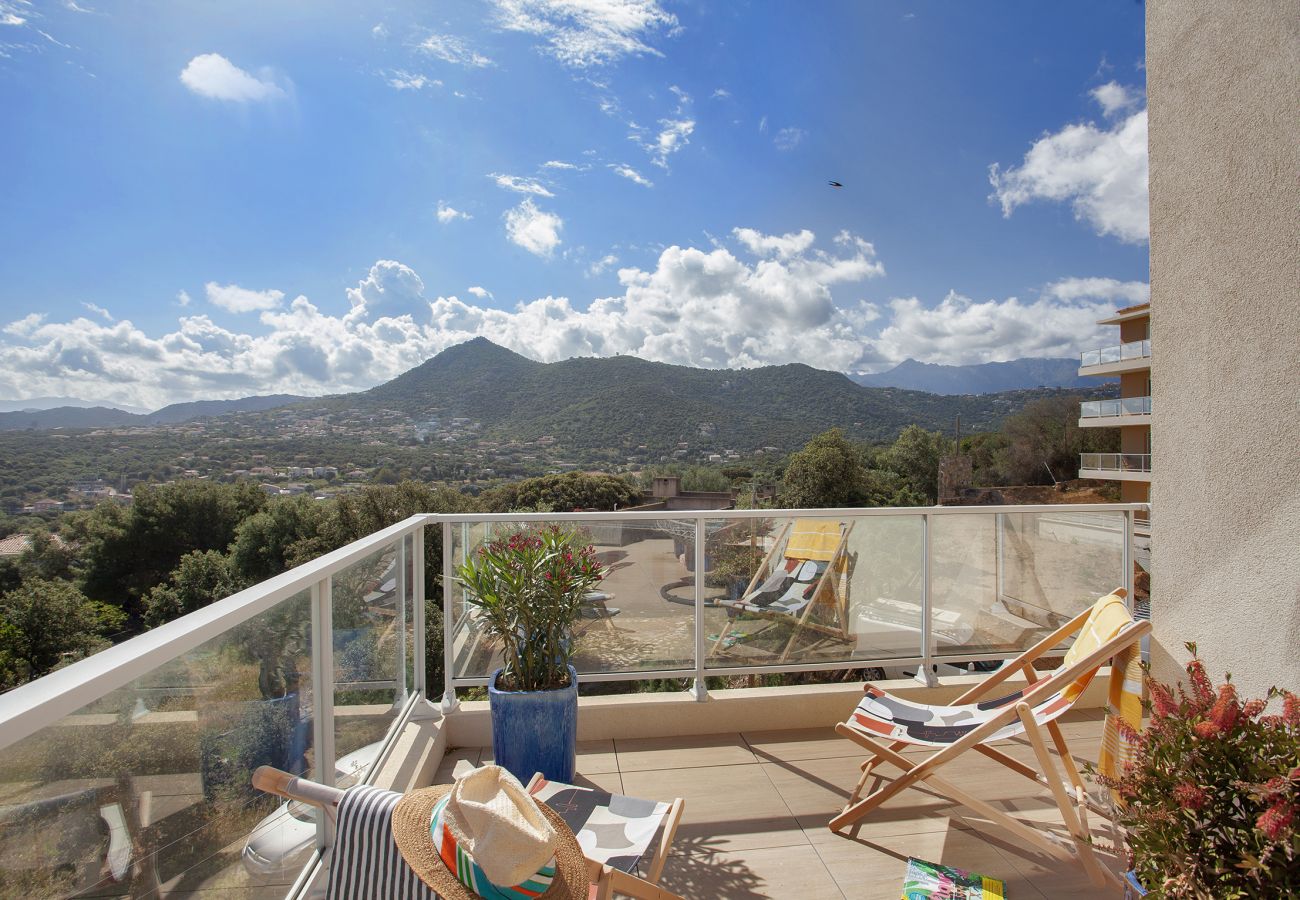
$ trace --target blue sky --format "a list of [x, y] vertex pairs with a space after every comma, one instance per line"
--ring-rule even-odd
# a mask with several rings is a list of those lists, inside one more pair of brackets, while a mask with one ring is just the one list
[[0, 396], [66, 395], [152, 406], [175, 400], [288, 390], [312, 395], [368, 387], [478, 333], [537, 359], [626, 353], [688, 365], [743, 366], [797, 361], [839, 370], [881, 370], [907, 357], [950, 363], [1068, 354], [1107, 338], [1091, 324], [1105, 310], [1145, 298], [1148, 278], [1143, 9], [1140, 3], [704, 3], [651, 0], [498, 0], [441, 3], [0, 1], [0, 169], [6, 173], [0, 217]]

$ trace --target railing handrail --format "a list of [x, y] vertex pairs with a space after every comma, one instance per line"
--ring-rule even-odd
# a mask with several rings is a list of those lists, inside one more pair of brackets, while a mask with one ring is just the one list
[[[436, 521], [456, 524], [569, 521], [585, 522], [598, 521], [659, 521], [675, 519], [722, 519], [803, 518], [886, 517], [933, 515], [1041, 514], [1060, 510], [1061, 504], [1043, 504], [960, 506], [872, 507], [848, 507], [820, 509], [770, 509], [603, 511], [525, 513], [467, 513], [435, 514]], [[1147, 503], [1108, 503], [1104, 504], [1087, 504], [1087, 512], [1139, 512], [1149, 507]]]
[[433, 514], [418, 514], [186, 615], [0, 695], [0, 751], [13, 744], [210, 640], [280, 603], [425, 524]]

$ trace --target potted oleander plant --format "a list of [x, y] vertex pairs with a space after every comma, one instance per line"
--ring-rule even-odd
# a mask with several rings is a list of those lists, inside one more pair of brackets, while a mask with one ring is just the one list
[[484, 542], [456, 571], [455, 580], [463, 586], [466, 602], [480, 610], [484, 629], [502, 648], [502, 665], [490, 677], [489, 692], [495, 761], [525, 783], [538, 771], [550, 780], [571, 782], [575, 773], [577, 721], [577, 674], [570, 662], [574, 647], [572, 632], [585, 597], [604, 577], [589, 538], [581, 531], [552, 525], [532, 527]]
[[1196, 654], [1196, 646], [1189, 643], [1186, 686], [1170, 687], [1148, 677], [1150, 722], [1140, 734], [1126, 734], [1135, 744], [1135, 757], [1115, 779], [1093, 775], [1113, 792], [1117, 802], [1116, 821], [1124, 831], [1129, 855], [1129, 895], [1156, 898], [1211, 898], [1279, 897], [1300, 895], [1300, 697], [1272, 687], [1264, 698], [1242, 700], [1229, 679], [1219, 686], [1212, 684]]

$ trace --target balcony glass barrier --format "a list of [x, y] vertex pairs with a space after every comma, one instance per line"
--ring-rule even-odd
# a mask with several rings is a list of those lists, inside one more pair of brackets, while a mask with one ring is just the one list
[[1151, 472], [1151, 454], [1095, 453], [1085, 453], [1080, 455], [1080, 468], [1090, 470], [1147, 473]]
[[1151, 354], [1151, 340], [1141, 340], [1082, 352], [1080, 358], [1080, 367], [1087, 367], [1111, 364], [1132, 359], [1150, 358]]
[[1080, 410], [1080, 418], [1090, 418], [1151, 414], [1151, 398], [1147, 396], [1081, 402]]

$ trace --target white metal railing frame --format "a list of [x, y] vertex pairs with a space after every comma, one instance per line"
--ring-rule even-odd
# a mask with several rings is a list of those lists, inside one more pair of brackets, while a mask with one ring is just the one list
[[1118, 363], [1134, 359], [1142, 359], [1151, 357], [1151, 342], [1149, 338], [1144, 340], [1126, 342], [1115, 345], [1080, 352], [1080, 368], [1085, 368]]
[[[1060, 504], [1010, 506], [845, 508], [801, 510], [700, 510], [550, 513], [440, 514], [435, 517], [443, 526], [443, 579], [450, 584], [453, 571], [453, 529], [454, 525], [630, 521], [691, 520], [695, 531], [694, 663], [690, 666], [656, 670], [579, 673], [579, 683], [677, 678], [692, 680], [691, 692], [700, 700], [707, 700], [706, 677], [713, 676], [846, 670], [882, 666], [918, 666], [926, 683], [933, 683], [932, 666], [938, 662], [953, 663], [1015, 658], [1020, 651], [985, 650], [961, 654], [939, 653], [933, 644], [932, 573], [932, 524], [934, 517], [959, 516], [996, 516], [998, 539], [997, 560], [998, 594], [1002, 597], [1002, 542], [1000, 538], [1006, 515], [1060, 514]], [[922, 605], [918, 656], [743, 666], [710, 666], [704, 648], [704, 575], [705, 523], [710, 520], [726, 521], [796, 517], [819, 518], [919, 517], [922, 522]], [[463, 621], [456, 621], [448, 594], [444, 592], [444, 690], [440, 709], [446, 714], [458, 709], [457, 688], [486, 686], [488, 676], [455, 676], [454, 639]], [[1123, 562], [1124, 586], [1132, 597], [1131, 548], [1134, 516], [1150, 507], [1146, 504], [1088, 504], [1087, 513], [1122, 513], [1124, 517]]]
[[1080, 418], [1105, 418], [1125, 416], [1151, 415], [1151, 396], [1139, 396], [1088, 401], [1080, 402]]
[[1140, 454], [1130, 453], [1080, 453], [1080, 469], [1103, 471], [1151, 473], [1151, 454], [1147, 453]]

